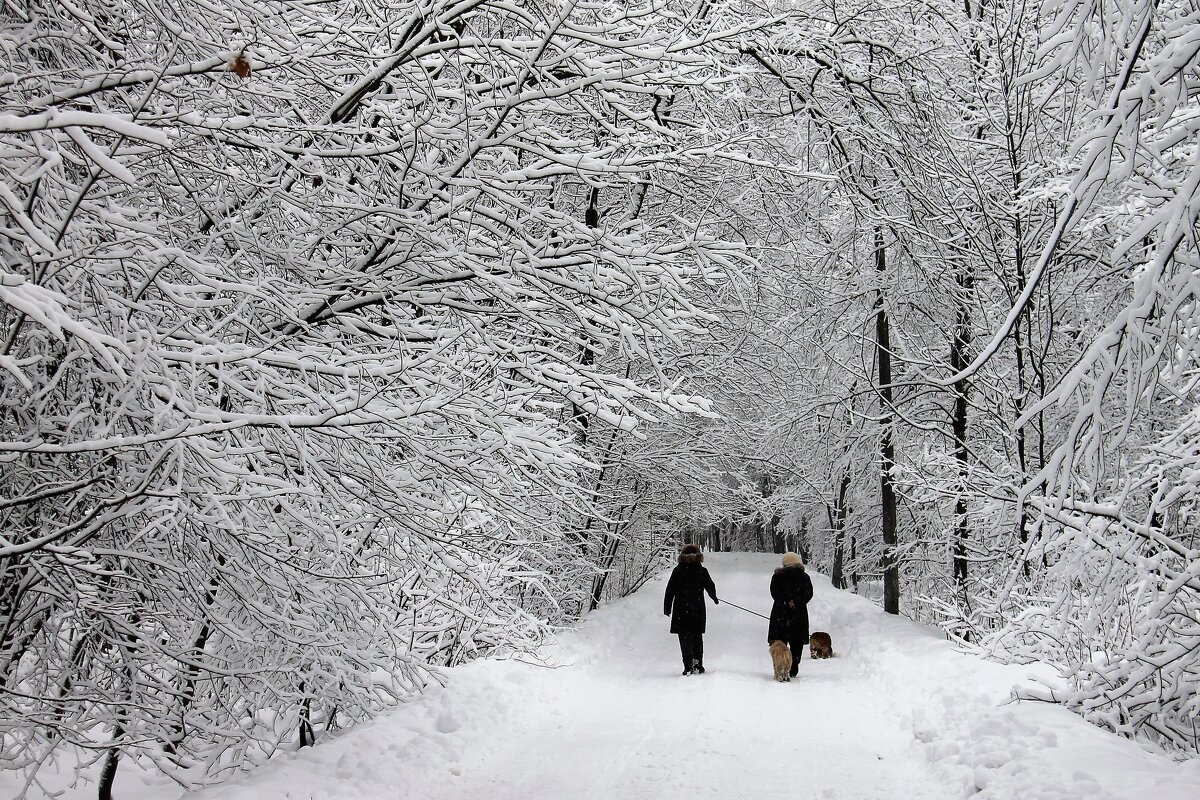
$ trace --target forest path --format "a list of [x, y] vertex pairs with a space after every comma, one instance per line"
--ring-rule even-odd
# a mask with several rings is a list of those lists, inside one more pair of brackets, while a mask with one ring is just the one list
[[[823, 661], [802, 660], [798, 680], [774, 683], [765, 639], [766, 621], [724, 604], [709, 607], [705, 675], [682, 677], [677, 643], [661, 610], [666, 573], [632, 596], [607, 604], [541, 654], [550, 666], [488, 658], [448, 670], [447, 681], [376, 720], [203, 791], [184, 794], [186, 800], [653, 800], [812, 798], [835, 800], [1134, 800], [1196, 800], [1200, 795], [1200, 761], [1181, 765], [1103, 732], [1056, 705], [1008, 703], [1012, 687], [1036, 667], [1002, 666], [958, 653], [937, 631], [884, 613], [865, 598], [832, 588], [824, 576], [813, 574], [815, 597], [809, 608], [814, 629], [831, 633], [837, 658]], [[777, 555], [709, 553], [706, 560], [720, 597], [763, 613], [769, 612], [768, 583]], [[168, 797], [160, 782], [118, 794], [119, 800]]]
[[[650, 799], [807, 797], [870, 800], [901, 797], [924, 800], [959, 797], [934, 776], [926, 758], [912, 747], [913, 737], [888, 700], [888, 692], [853, 655], [859, 645], [843, 635], [857, 621], [821, 576], [810, 610], [815, 629], [829, 629], [840, 657], [824, 661], [802, 660], [799, 677], [786, 685], [773, 681], [766, 639], [766, 621], [727, 605], [709, 606], [704, 675], [683, 677], [676, 637], [668, 634], [669, 620], [662, 613], [664, 575], [634, 595], [601, 611], [564, 640], [563, 649], [573, 666], [547, 675], [542, 690], [525, 705], [513, 709], [486, 755], [443, 785], [424, 787], [427, 800], [561, 798]], [[770, 609], [768, 582], [779, 557], [747, 554], [718, 554], [707, 559], [719, 596], [766, 615]], [[874, 607], [863, 601], [861, 612], [874, 616]]]

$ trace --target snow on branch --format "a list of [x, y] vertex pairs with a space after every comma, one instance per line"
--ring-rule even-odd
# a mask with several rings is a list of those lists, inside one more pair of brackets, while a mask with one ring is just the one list
[[736, 161], [738, 139], [679, 109], [670, 124], [654, 114], [664, 95], [704, 92], [727, 71], [714, 48], [750, 23], [700, 25], [687, 14], [557, 2], [398, 2], [383, 16], [339, 5], [225, 0], [203, 10], [134, 0], [117, 15], [97, 0], [77, 0], [3, 33], [15, 63], [1, 120], [0, 369], [0, 522], [5, 592], [0, 595], [0, 703], [8, 715], [46, 720], [7, 739], [4, 754], [35, 770], [66, 740], [113, 763], [135, 759], [196, 785], [377, 714], [463, 659], [536, 647], [549, 627], [576, 614], [602, 554], [579, 547], [579, 519], [596, 508], [596, 464], [579, 429], [708, 410], [671, 370], [669, 349], [708, 320], [690, 287], [746, 260], [744, 247], [709, 232], [704, 210], [627, 214], [663, 177], [709, 159]]

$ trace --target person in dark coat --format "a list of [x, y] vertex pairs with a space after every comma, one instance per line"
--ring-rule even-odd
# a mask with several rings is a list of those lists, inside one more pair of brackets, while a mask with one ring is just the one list
[[698, 545], [688, 544], [683, 547], [667, 584], [664, 601], [664, 614], [671, 616], [670, 632], [678, 635], [685, 675], [704, 673], [703, 658], [703, 636], [706, 626], [706, 608], [704, 600], [704, 591], [708, 593], [715, 604], [719, 604], [714, 583], [707, 569], [702, 565], [703, 555]]
[[781, 567], [775, 570], [770, 583], [770, 590], [773, 601], [768, 630], [768, 643], [779, 639], [787, 643], [793, 658], [790, 676], [795, 677], [798, 673], [800, 660], [809, 640], [809, 621], [807, 605], [813, 596], [813, 586], [799, 555], [793, 552], [783, 554]]

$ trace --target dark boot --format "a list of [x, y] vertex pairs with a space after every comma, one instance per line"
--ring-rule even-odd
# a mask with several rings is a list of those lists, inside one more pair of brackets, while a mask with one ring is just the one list
[[695, 633], [680, 633], [679, 637], [681, 653], [685, 674], [697, 674], [697, 664], [702, 658], [703, 653], [702, 646], [702, 637]]
[[701, 659], [694, 659], [692, 663], [693, 665], [693, 672], [699, 674], [703, 674], [705, 671]]

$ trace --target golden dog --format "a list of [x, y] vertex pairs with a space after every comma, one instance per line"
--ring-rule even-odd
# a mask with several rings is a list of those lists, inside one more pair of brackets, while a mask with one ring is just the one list
[[817, 659], [829, 658], [833, 656], [831, 638], [829, 634], [824, 632], [814, 632], [810, 637], [810, 653], [812, 658]]
[[788, 646], [783, 640], [774, 640], [769, 643], [769, 648], [773, 663], [774, 671], [774, 679], [779, 682], [786, 682], [790, 681], [789, 673], [792, 666], [792, 656]]

